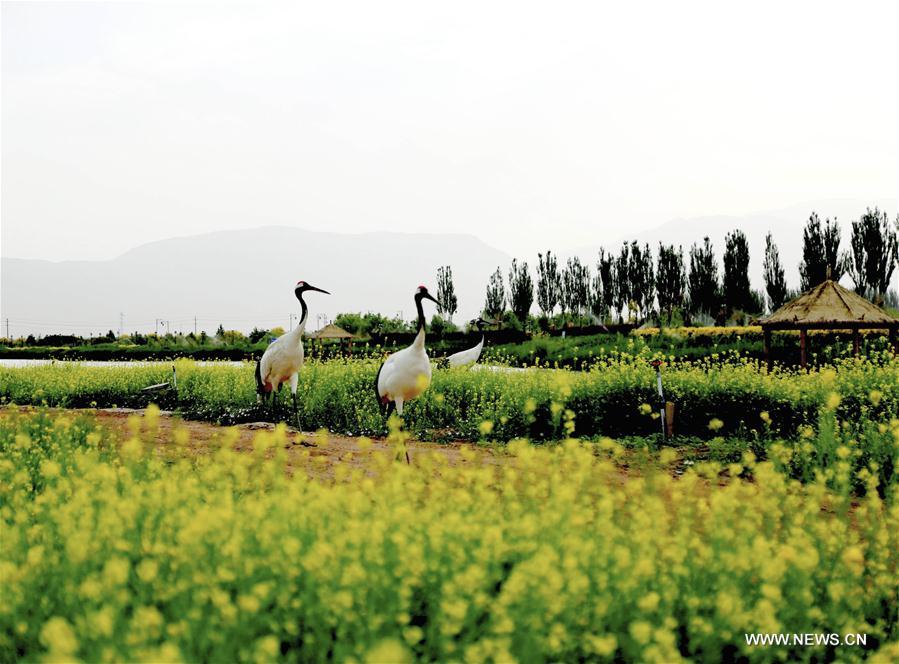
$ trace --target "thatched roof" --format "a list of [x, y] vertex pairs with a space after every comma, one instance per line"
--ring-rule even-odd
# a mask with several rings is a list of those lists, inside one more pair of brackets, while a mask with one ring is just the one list
[[888, 328], [899, 327], [899, 321], [866, 299], [843, 287], [833, 280], [827, 280], [786, 304], [769, 316], [761, 319], [759, 323], [762, 327], [787, 329], [806, 328]]
[[321, 329], [308, 335], [310, 338], [321, 339], [351, 339], [356, 337], [342, 328], [333, 324], [330, 324]]

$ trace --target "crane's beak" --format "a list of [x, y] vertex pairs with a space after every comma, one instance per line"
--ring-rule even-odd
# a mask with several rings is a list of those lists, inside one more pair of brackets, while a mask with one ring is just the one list
[[421, 296], [434, 302], [439, 306], [437, 307], [442, 307], [442, 304], [435, 298], [428, 293], [425, 293]]
[[310, 285], [310, 286], [307, 287], [307, 290], [310, 290], [319, 292], [330, 295], [331, 294], [327, 291]]

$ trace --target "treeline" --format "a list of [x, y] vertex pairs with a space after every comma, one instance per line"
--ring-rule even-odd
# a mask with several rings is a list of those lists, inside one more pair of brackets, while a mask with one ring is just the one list
[[[600, 323], [656, 320], [660, 323], [723, 324], [728, 320], [743, 322], [749, 317], [775, 310], [798, 293], [787, 288], [783, 263], [771, 233], [767, 234], [764, 261], [764, 290], [752, 289], [749, 277], [749, 245], [743, 230], [735, 229], [726, 235], [721, 274], [712, 241], [707, 237], [684, 252], [683, 246], [659, 244], [655, 255], [648, 243], [624, 242], [617, 252], [601, 249], [594, 267], [583, 263], [579, 257], [570, 257], [563, 266], [551, 251], [538, 254], [534, 281], [527, 262], [513, 261], [506, 276], [499, 267], [489, 278], [482, 310], [487, 317], [501, 319], [510, 315], [525, 325], [535, 300], [544, 321], [560, 314], [562, 318], [581, 318]], [[896, 293], [889, 291], [890, 279], [898, 261], [897, 240], [899, 216], [891, 223], [886, 213], [874, 208], [851, 223], [850, 247], [841, 250], [841, 228], [836, 219], [822, 221], [813, 211], [803, 231], [800, 293], [830, 278], [836, 281], [848, 273], [856, 292], [880, 305], [897, 306]], [[444, 305], [438, 313], [451, 317], [458, 309], [450, 265], [438, 269], [438, 298]]]
[[129, 334], [116, 335], [111, 329], [104, 335], [88, 336], [53, 334], [36, 337], [30, 334], [26, 337], [2, 340], [3, 345], [13, 348], [26, 347], [80, 347], [101, 349], [105, 346], [118, 348], [132, 346], [137, 346], [156, 349], [235, 348], [251, 347], [260, 344], [263, 349], [269, 341], [283, 334], [285, 330], [281, 327], [276, 327], [269, 330], [254, 327], [249, 335], [237, 330], [227, 330], [220, 324], [215, 335], [210, 335], [203, 331], [196, 333], [143, 334], [136, 331]]

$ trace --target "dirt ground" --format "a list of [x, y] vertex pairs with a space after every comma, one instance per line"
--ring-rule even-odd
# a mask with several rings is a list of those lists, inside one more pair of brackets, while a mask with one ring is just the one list
[[[384, 438], [369, 438], [371, 445], [360, 447], [360, 438], [328, 433], [326, 438], [315, 432], [298, 432], [288, 425], [286, 442], [287, 472], [292, 475], [300, 469], [313, 479], [332, 479], [337, 462], [368, 472], [375, 455], [395, 455], [394, 451]], [[158, 452], [165, 454], [199, 456], [214, 452], [229, 441], [235, 451], [250, 453], [253, 449], [253, 438], [262, 431], [274, 431], [275, 425], [268, 422], [247, 423], [228, 427], [205, 422], [184, 419], [172, 412], [161, 411], [153, 434]], [[515, 457], [508, 454], [503, 446], [480, 445], [463, 441], [435, 443], [409, 440], [406, 445], [410, 463], [414, 465], [426, 454], [441, 455], [449, 466], [494, 466], [515, 462]], [[119, 440], [124, 442], [133, 432], [129, 420], [134, 416], [144, 419], [144, 409], [52, 409], [61, 412], [91, 415], [99, 425], [116, 433]], [[627, 451], [624, 458], [616, 462], [615, 484], [622, 485], [643, 475], [640, 464], [635, 462], [633, 451]], [[723, 484], [727, 481], [720, 477], [717, 482], [701, 480], [697, 490], [707, 493], [717, 484]], [[146, 441], [149, 435], [145, 421], [141, 421], [141, 438]], [[187, 443], [179, 443], [176, 434], [182, 431], [188, 434]], [[8, 407], [0, 407], [0, 417], [7, 416], [13, 411]], [[683, 470], [679, 468], [673, 471], [674, 476], [682, 476]], [[18, 406], [18, 412], [38, 409]]]
[[[375, 454], [393, 454], [391, 447], [384, 438], [370, 438], [372, 444], [363, 450], [358, 443], [361, 438], [330, 434], [326, 438], [315, 432], [297, 432], [295, 428], [288, 427], [286, 449], [288, 473], [304, 467], [311, 476], [328, 477], [333, 474], [333, 464], [339, 460], [351, 466], [367, 467]], [[181, 446], [176, 440], [175, 431], [185, 431], [189, 436], [182, 453], [189, 455], [202, 455], [218, 449], [224, 443], [230, 429], [237, 434], [232, 443], [232, 450], [251, 452], [253, 438], [261, 431], [274, 431], [275, 425], [268, 422], [255, 422], [226, 427], [206, 422], [183, 419], [174, 413], [162, 411], [153, 435], [159, 449], [164, 451]], [[440, 454], [451, 466], [497, 464], [511, 458], [500, 450], [485, 446], [462, 442], [432, 443], [409, 440], [406, 446], [412, 465], [425, 453]], [[132, 434], [128, 420], [133, 416], [144, 417], [144, 409], [59, 409], [67, 412], [92, 415], [99, 425], [121, 434], [122, 441]], [[0, 417], [10, 413], [8, 409], [0, 408]], [[146, 439], [147, 429], [142, 422], [142, 437]], [[471, 453], [463, 457], [462, 448], [468, 448]], [[19, 407], [19, 412], [31, 409]]]

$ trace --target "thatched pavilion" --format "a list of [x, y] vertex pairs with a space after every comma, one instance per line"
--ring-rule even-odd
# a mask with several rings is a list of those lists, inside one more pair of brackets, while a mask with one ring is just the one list
[[860, 329], [887, 329], [893, 348], [899, 351], [899, 320], [859, 295], [841, 286], [833, 280], [827, 280], [786, 304], [770, 315], [759, 321], [764, 333], [765, 356], [770, 370], [772, 363], [770, 347], [772, 330], [800, 330], [800, 361], [803, 368], [807, 367], [807, 330], [815, 329], [853, 330], [853, 352], [858, 356], [860, 345]]
[[342, 350], [347, 341], [352, 348], [352, 340], [357, 337], [339, 326], [333, 324], [329, 324], [319, 330], [308, 334], [308, 338], [316, 340], [320, 342], [331, 339], [339, 339]]
[[353, 334], [334, 324], [329, 324], [317, 331], [309, 333], [308, 337], [320, 340], [333, 339], [351, 339], [355, 338]]

